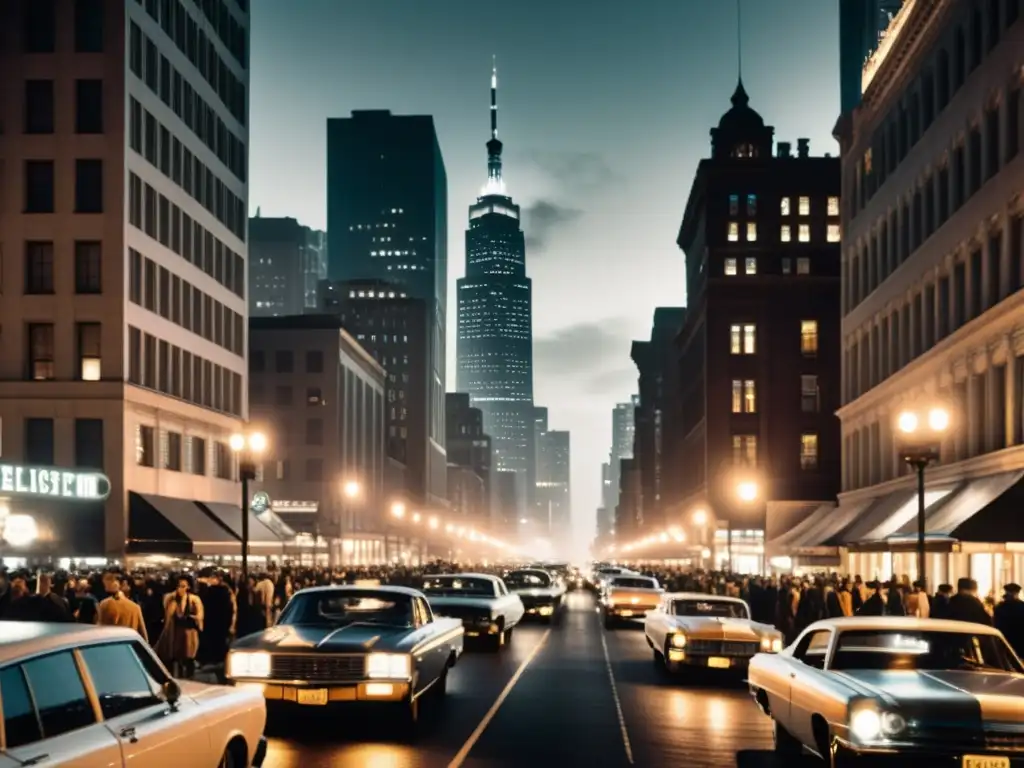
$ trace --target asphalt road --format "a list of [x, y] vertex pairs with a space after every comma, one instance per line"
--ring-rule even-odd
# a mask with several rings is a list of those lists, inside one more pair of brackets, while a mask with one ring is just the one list
[[[501, 766], [593, 766], [603, 768], [650, 766], [772, 768], [778, 764], [773, 757], [770, 723], [750, 700], [742, 681], [715, 676], [684, 680], [669, 678], [653, 664], [641, 627], [605, 631], [595, 613], [593, 596], [579, 592], [570, 594], [563, 621], [552, 627], [521, 625], [506, 648], [499, 653], [470, 649], [451, 672], [446, 701], [422, 712], [422, 733], [413, 745], [400, 743], [390, 732], [385, 716], [343, 720], [319, 710], [269, 725], [270, 747], [265, 768], [319, 768], [323, 766], [356, 766], [363, 768], [490, 768]], [[784, 768], [799, 768], [790, 759]]]

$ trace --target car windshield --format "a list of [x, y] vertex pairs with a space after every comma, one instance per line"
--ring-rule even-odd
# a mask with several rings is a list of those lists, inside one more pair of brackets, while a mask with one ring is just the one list
[[355, 623], [369, 623], [403, 627], [412, 625], [413, 615], [411, 598], [406, 595], [368, 590], [350, 590], [343, 590], [299, 592], [290, 600], [278, 621], [279, 625], [304, 626], [342, 626]]
[[488, 579], [469, 577], [432, 577], [425, 580], [423, 586], [423, 592], [428, 595], [435, 596], [449, 596], [496, 597], [495, 583]]
[[551, 578], [547, 573], [540, 571], [512, 571], [504, 579], [506, 586], [510, 589], [535, 588], [545, 588], [551, 586]]
[[1013, 656], [1004, 640], [1000, 636], [967, 632], [899, 630], [849, 630], [839, 635], [831, 668], [837, 670], [925, 670], [929, 671], [970, 670], [1022, 672], [1020, 664]]
[[674, 600], [672, 604], [672, 615], [681, 616], [723, 618], [750, 619], [746, 605], [740, 602], [684, 599], [682, 600]]
[[630, 578], [616, 577], [611, 584], [611, 588], [626, 589], [656, 589], [657, 585], [652, 579], [642, 578]]

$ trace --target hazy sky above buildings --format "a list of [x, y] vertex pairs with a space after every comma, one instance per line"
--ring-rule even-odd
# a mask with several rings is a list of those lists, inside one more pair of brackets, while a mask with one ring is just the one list
[[[500, 135], [505, 144], [505, 175], [510, 193], [524, 209], [528, 270], [534, 285], [535, 401], [550, 408], [551, 428], [572, 430], [573, 519], [581, 543], [592, 538], [600, 490], [600, 463], [606, 459], [611, 439], [611, 408], [636, 390], [636, 373], [629, 356], [631, 339], [648, 337], [654, 307], [685, 304], [683, 257], [674, 242], [696, 165], [709, 152], [709, 130], [726, 110], [737, 79], [736, 3], [731, 0], [524, 0], [511, 3], [482, 3], [477, 0], [252, 0], [251, 208], [270, 216], [291, 216], [312, 227], [325, 228], [326, 118], [361, 109], [389, 109], [398, 114], [433, 114], [448, 174], [449, 255], [448, 384], [455, 387], [455, 280], [463, 274], [466, 213], [486, 177], [489, 73], [492, 53], [498, 58]], [[813, 154], [838, 151], [830, 133], [838, 113], [838, 0], [745, 0], [743, 10], [743, 79], [753, 105], [785, 142], [809, 136]]]

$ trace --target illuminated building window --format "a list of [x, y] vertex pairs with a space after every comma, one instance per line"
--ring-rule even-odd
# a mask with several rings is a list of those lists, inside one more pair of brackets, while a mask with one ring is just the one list
[[801, 351], [804, 356], [813, 357], [817, 355], [818, 351], [818, 324], [816, 320], [801, 320]]
[[726, 276], [733, 276], [737, 275], [737, 259], [734, 257], [726, 257], [724, 263], [724, 271]]
[[79, 372], [79, 378], [84, 381], [99, 381], [101, 377], [101, 356], [100, 352], [101, 334], [101, 326], [97, 323], [78, 323]]
[[780, 212], [782, 216], [787, 216], [791, 215], [791, 201], [789, 197], [782, 197], [780, 203]]
[[801, 437], [800, 464], [802, 470], [816, 470], [818, 466], [818, 435], [814, 433], [803, 433]]
[[810, 215], [810, 198], [806, 196], [801, 196], [798, 200], [798, 214], [801, 216], [806, 216]]
[[782, 274], [791, 274], [792, 270], [792, 260], [789, 258], [783, 258], [781, 261], [781, 268]]
[[732, 382], [732, 412], [735, 414], [742, 413], [743, 405], [743, 384], [742, 380], [734, 379]]
[[738, 215], [739, 211], [739, 196], [735, 194], [731, 194], [729, 197], [729, 213], [732, 217]]
[[790, 225], [782, 225], [780, 229], [780, 242], [791, 242], [792, 234]]
[[734, 466], [741, 467], [755, 467], [757, 464], [757, 435], [732, 435], [733, 462]]
[[827, 215], [830, 216], [840, 216], [839, 200], [839, 196], [829, 196], [827, 203]]
[[747, 222], [746, 240], [749, 242], [756, 242], [757, 238], [757, 226], [756, 222]]
[[739, 231], [737, 222], [729, 222], [728, 227], [728, 232], [727, 236], [729, 242], [738, 242], [738, 231]]
[[797, 267], [796, 271], [798, 275], [805, 275], [810, 274], [810, 259], [806, 257], [797, 258]]
[[755, 382], [752, 380], [743, 380], [743, 393], [742, 412], [751, 414], [756, 413], [756, 397]]
[[745, 275], [757, 275], [757, 261], [756, 257], [745, 257]]
[[730, 328], [730, 353], [736, 355], [743, 354], [747, 355], [755, 353], [756, 347], [756, 326], [753, 324], [733, 324]]
[[744, 337], [743, 352], [748, 355], [755, 354], [756, 348], [756, 326], [753, 324], [744, 324], [743, 329]]
[[757, 198], [756, 194], [748, 194], [746, 200], [746, 211], [748, 215], [752, 216], [756, 215], [757, 211]]
[[810, 242], [810, 228], [808, 224], [800, 224], [798, 231], [798, 238], [800, 242]]
[[827, 229], [827, 242], [840, 242], [841, 238], [840, 224], [828, 224]]

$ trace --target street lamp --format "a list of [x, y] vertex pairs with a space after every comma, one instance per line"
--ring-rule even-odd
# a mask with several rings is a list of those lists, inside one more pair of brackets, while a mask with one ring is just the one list
[[257, 458], [267, 449], [267, 437], [262, 433], [257, 431], [244, 434], [238, 433], [231, 436], [229, 444], [231, 449], [238, 457], [242, 498], [241, 543], [242, 549], [241, 558], [241, 584], [247, 584], [249, 543], [250, 534], [249, 527], [249, 482], [256, 479]]
[[[349, 510], [349, 502], [353, 501], [359, 497], [362, 491], [361, 485], [356, 480], [346, 480], [342, 486], [342, 497], [341, 514], [339, 522], [339, 560], [341, 565], [344, 565], [344, 542], [345, 530], [348, 518]], [[351, 550], [355, 555], [354, 541]]]
[[917, 472], [918, 511], [917, 518], [917, 557], [918, 577], [923, 590], [927, 590], [926, 564], [925, 486], [925, 469], [931, 462], [939, 460], [941, 455], [941, 442], [951, 425], [951, 415], [949, 410], [939, 403], [899, 412], [896, 422], [900, 457]]
[[400, 502], [395, 502], [391, 507], [391, 512], [394, 517], [400, 519], [404, 517], [406, 512], [406, 509], [404, 504]]

